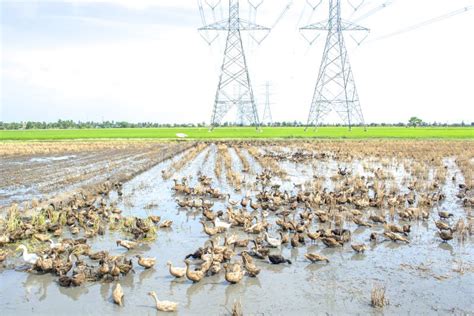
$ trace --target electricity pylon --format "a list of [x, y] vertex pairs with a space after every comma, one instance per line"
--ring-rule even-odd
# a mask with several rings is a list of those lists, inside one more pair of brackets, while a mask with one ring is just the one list
[[333, 109], [349, 127], [349, 131], [356, 122], [366, 127], [360, 103], [359, 97], [354, 80], [343, 35], [343, 31], [369, 31], [368, 29], [343, 20], [341, 18], [341, 0], [329, 0], [329, 20], [305, 26], [300, 30], [327, 30], [327, 37], [320, 69], [308, 118], [306, 129], [311, 126], [318, 127], [325, 116], [327, 116]]
[[270, 107], [270, 83], [267, 81], [265, 85], [265, 91], [266, 97], [265, 102], [265, 106], [262, 119], [262, 123], [264, 123], [273, 124], [272, 115]]
[[[241, 31], [270, 31], [270, 29], [241, 19], [239, 15], [239, 0], [229, 0], [229, 15], [227, 20], [211, 24], [203, 27], [198, 30], [203, 31], [207, 31], [211, 30], [227, 32], [227, 37], [224, 55], [219, 82], [215, 98], [211, 121], [211, 130], [220, 124], [222, 120], [228, 112], [234, 106], [238, 106], [242, 116], [259, 130], [260, 123], [248, 69], [241, 36]], [[235, 95], [234, 91], [239, 91], [238, 95]]]

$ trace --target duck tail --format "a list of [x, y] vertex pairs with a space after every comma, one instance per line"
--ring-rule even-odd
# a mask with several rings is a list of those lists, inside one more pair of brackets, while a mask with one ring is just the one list
[[286, 261], [288, 264], [292, 264], [291, 260], [287, 259]]

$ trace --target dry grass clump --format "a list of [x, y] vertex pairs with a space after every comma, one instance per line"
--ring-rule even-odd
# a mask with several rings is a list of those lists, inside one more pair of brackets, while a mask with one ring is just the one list
[[278, 176], [284, 180], [287, 176], [287, 172], [281, 168], [277, 162], [273, 159], [268, 157], [264, 157], [260, 151], [255, 147], [248, 147], [247, 149], [250, 154], [264, 169], [268, 169], [269, 170], [274, 174]]
[[225, 145], [218, 145], [217, 147], [217, 151], [215, 161], [214, 172], [217, 179], [220, 179], [222, 173], [223, 157], [223, 150], [225, 149]]
[[181, 158], [173, 163], [168, 170], [164, 171], [162, 176], [165, 180], [169, 179], [176, 172], [177, 172], [182, 169], [188, 164], [194, 160], [208, 145], [209, 144], [204, 143], [200, 143], [193, 147], [186, 152]]
[[209, 159], [211, 152], [212, 152], [211, 147], [209, 147], [203, 160], [202, 165], [203, 167], [206, 164]]
[[218, 152], [220, 156], [221, 156], [224, 163], [225, 170], [227, 182], [231, 184], [236, 190], [240, 190], [242, 184], [242, 180], [240, 174], [234, 171], [232, 167], [232, 159], [227, 146], [225, 145], [219, 145], [218, 148]]
[[466, 152], [466, 153], [457, 157], [456, 162], [456, 163], [462, 174], [464, 178], [464, 182], [468, 188], [474, 188], [474, 153], [472, 153]]
[[116, 150], [145, 149], [156, 148], [156, 146], [162, 147], [166, 145], [157, 141], [149, 141], [145, 142], [137, 141], [109, 140], [111, 141], [69, 141], [47, 142], [4, 142], [0, 148], [0, 157], [14, 156], [45, 155], [68, 153], [77, 153], [92, 152]]
[[371, 293], [371, 306], [375, 308], [382, 308], [389, 303], [385, 296], [386, 292], [386, 290], [385, 286], [377, 285], [377, 284], [373, 286]]
[[241, 162], [243, 167], [242, 172], [248, 173], [249, 172], [252, 170], [250, 164], [248, 160], [241, 151], [239, 147], [237, 146], [233, 146], [234, 149]]

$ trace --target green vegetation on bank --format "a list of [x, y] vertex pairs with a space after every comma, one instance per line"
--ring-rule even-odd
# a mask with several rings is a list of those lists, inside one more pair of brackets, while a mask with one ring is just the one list
[[334, 139], [375, 139], [379, 138], [392, 139], [474, 139], [474, 127], [420, 127], [416, 128], [398, 127], [371, 127], [366, 131], [359, 127], [350, 131], [345, 127], [321, 127], [316, 132], [312, 129], [305, 132], [303, 127], [264, 127], [261, 132], [257, 132], [253, 127], [227, 127], [217, 128], [211, 132], [206, 128], [184, 128], [137, 128], [129, 129], [125, 128], [115, 129], [69, 129], [63, 130], [59, 129], [37, 130], [6, 130], [0, 131], [0, 140], [62, 140], [85, 139], [177, 139], [176, 133], [185, 133], [189, 139], [248, 139], [311, 138]]

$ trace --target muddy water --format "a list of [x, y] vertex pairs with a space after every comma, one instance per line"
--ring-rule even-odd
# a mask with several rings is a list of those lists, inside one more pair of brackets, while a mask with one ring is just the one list
[[[255, 278], [245, 277], [239, 285], [229, 285], [222, 274], [207, 278], [195, 285], [186, 280], [176, 280], [169, 275], [166, 268], [167, 260], [178, 266], [184, 266], [182, 261], [185, 256], [204, 244], [208, 240], [199, 223], [200, 212], [179, 208], [171, 192], [172, 180], [162, 180], [161, 171], [168, 168], [173, 161], [169, 159], [125, 184], [123, 198], [111, 195], [110, 199], [116, 202], [126, 215], [144, 216], [152, 213], [174, 221], [173, 228], [160, 230], [156, 241], [126, 253], [129, 257], [138, 254], [157, 257], [155, 269], [145, 270], [138, 266], [120, 282], [125, 293], [125, 306], [119, 307], [111, 302], [111, 293], [115, 283], [96, 283], [77, 288], [60, 288], [50, 275], [36, 275], [4, 269], [0, 271], [0, 315], [45, 314], [51, 315], [60, 314], [82, 315], [95, 314], [133, 314], [156, 315], [152, 299], [146, 294], [153, 289], [161, 299], [179, 302], [179, 315], [227, 315], [235, 299], [241, 301], [245, 314], [290, 315], [327, 314], [378, 314], [383, 312], [370, 307], [370, 293], [374, 284], [386, 285], [389, 304], [382, 310], [387, 314], [461, 314], [474, 312], [474, 251], [471, 238], [461, 243], [456, 239], [444, 244], [437, 236], [434, 221], [412, 223], [411, 241], [409, 245], [384, 242], [369, 247], [365, 254], [354, 254], [349, 244], [337, 249], [326, 248], [322, 243], [308, 244], [300, 248], [282, 247], [282, 254], [292, 260], [294, 264], [274, 266], [262, 261], [256, 261], [263, 271]], [[215, 184], [238, 200], [245, 192], [236, 192], [225, 181], [225, 175], [216, 180], [214, 169], [216, 148], [212, 145], [196, 157], [193, 163], [176, 173], [174, 177], [192, 176], [189, 184], [194, 185], [199, 171], [215, 179]], [[303, 183], [311, 178], [313, 174], [333, 174], [341, 164], [331, 161], [319, 163], [315, 170], [292, 163], [281, 163], [291, 176], [283, 184], [289, 190], [293, 190], [293, 183]], [[455, 196], [457, 182], [447, 181], [442, 190], [447, 196], [441, 207], [455, 214], [454, 221], [467, 215]], [[114, 241], [121, 236], [111, 234], [91, 240], [94, 249], [107, 249], [113, 254], [125, 253], [124, 249], [116, 247]], [[345, 223], [353, 232], [353, 243], [367, 242], [372, 229], [358, 228], [353, 223]], [[307, 251], [318, 252], [330, 258], [330, 264], [311, 264], [303, 257]], [[452, 159], [448, 161], [448, 180], [458, 171]], [[346, 164], [348, 168], [359, 173], [364, 172], [358, 164]], [[406, 174], [398, 169], [392, 169], [399, 182]], [[224, 209], [222, 202], [216, 201], [214, 210]], [[456, 271], [460, 266], [465, 267], [464, 274]], [[212, 152], [205, 161], [207, 149]], [[374, 229], [381, 232], [384, 228], [380, 226]], [[277, 235], [273, 227], [269, 234]], [[253, 169], [261, 170], [256, 163]]]

